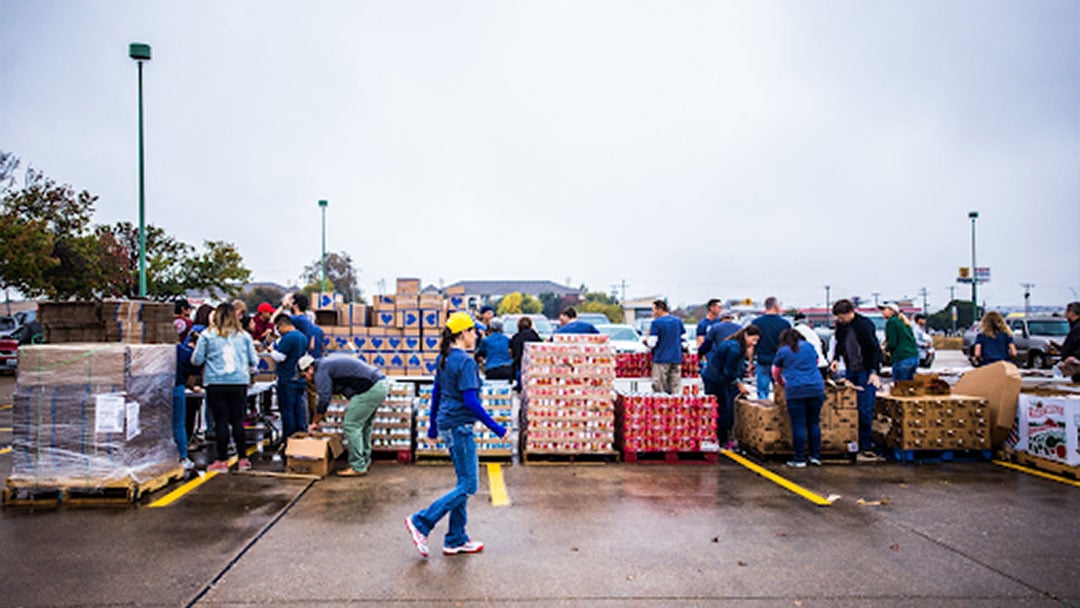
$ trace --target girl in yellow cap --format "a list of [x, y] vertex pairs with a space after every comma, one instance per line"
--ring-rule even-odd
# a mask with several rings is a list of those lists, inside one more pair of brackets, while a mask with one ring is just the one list
[[474, 423], [479, 420], [500, 437], [505, 436], [507, 430], [491, 418], [482, 407], [478, 394], [481, 382], [476, 361], [465, 352], [475, 347], [478, 332], [472, 319], [467, 313], [453, 313], [449, 318], [442, 332], [438, 365], [432, 397], [432, 408], [427, 436], [433, 439], [439, 435], [448, 448], [458, 482], [452, 490], [425, 509], [407, 517], [405, 524], [417, 549], [424, 558], [429, 554], [427, 537], [438, 522], [449, 512], [449, 529], [444, 540], [443, 554], [450, 555], [481, 552], [485, 546], [482, 542], [470, 539], [465, 530], [467, 519], [467, 500], [478, 488], [478, 461], [473, 430]]

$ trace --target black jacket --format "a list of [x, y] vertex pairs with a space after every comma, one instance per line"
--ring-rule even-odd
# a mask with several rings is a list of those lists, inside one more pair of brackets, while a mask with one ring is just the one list
[[510, 347], [513, 363], [513, 370], [515, 374], [520, 370], [525, 346], [526, 342], [541, 342], [542, 339], [533, 327], [523, 331], [518, 332], [510, 339]]
[[877, 339], [874, 323], [864, 316], [856, 313], [851, 323], [847, 324], [838, 323], [836, 329], [834, 337], [835, 343], [835, 353], [833, 359], [838, 361], [842, 356], [847, 367], [846, 340], [848, 331], [854, 331], [861, 350], [863, 367], [867, 372], [879, 373], [882, 360], [882, 351]]
[[1065, 341], [1062, 346], [1062, 360], [1070, 356], [1080, 358], [1080, 318], [1070, 324], [1070, 329]]

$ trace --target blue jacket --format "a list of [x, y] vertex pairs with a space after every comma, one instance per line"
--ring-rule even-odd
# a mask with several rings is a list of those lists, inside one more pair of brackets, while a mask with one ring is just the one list
[[258, 358], [255, 352], [252, 339], [248, 333], [244, 331], [225, 337], [219, 336], [216, 329], [210, 329], [200, 334], [192, 358], [192, 364], [197, 365], [205, 364], [203, 381], [204, 385], [226, 384], [231, 385], [250, 385], [251, 371], [258, 366]]
[[503, 333], [497, 332], [488, 336], [481, 340], [476, 350], [475, 356], [485, 358], [485, 366], [488, 370], [502, 367], [511, 366], [513, 362], [511, 356], [509, 338]]
[[720, 385], [728, 385], [737, 382], [745, 375], [746, 367], [746, 358], [739, 340], [730, 339], [719, 343], [710, 352], [704, 378], [708, 382]]

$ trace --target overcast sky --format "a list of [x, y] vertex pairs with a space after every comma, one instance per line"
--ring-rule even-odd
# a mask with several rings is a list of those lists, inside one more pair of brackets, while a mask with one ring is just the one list
[[437, 284], [465, 279], [549, 279], [606, 291], [625, 279], [628, 298], [660, 294], [681, 305], [707, 299], [778, 296], [788, 305], [811, 306], [846, 296], [897, 298], [927, 289], [932, 308], [943, 306], [960, 267], [971, 265], [969, 210], [978, 210], [977, 261], [993, 274], [979, 294], [991, 307], [1022, 304], [1022, 282], [1035, 283], [1032, 303], [1050, 305], [1080, 298], [1080, 7], [1075, 0], [876, 2], [493, 1], [489, 2], [99, 2], [0, 0], [0, 145], [53, 178], [99, 195], [96, 222], [137, 221], [137, 70], [126, 51], [133, 40], [151, 44], [154, 58], [145, 66], [147, 221], [192, 244], [219, 238], [236, 243], [256, 279], [295, 283], [302, 267], [320, 257], [320, 198], [327, 198], [327, 250], [351, 253], [368, 295], [402, 275]]

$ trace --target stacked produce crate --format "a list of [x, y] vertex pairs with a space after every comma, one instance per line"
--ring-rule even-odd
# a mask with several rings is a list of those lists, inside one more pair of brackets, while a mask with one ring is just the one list
[[581, 335], [555, 334], [553, 343], [531, 343], [527, 345], [522, 374], [523, 396], [526, 412], [526, 431], [523, 442], [525, 460], [578, 455], [615, 455], [614, 391], [615, 355], [606, 335]]
[[[763, 455], [790, 455], [793, 451], [790, 419], [785, 406], [770, 400], [739, 399], [736, 404], [735, 417], [735, 436], [741, 448]], [[820, 422], [823, 455], [837, 455], [854, 454], [858, 449], [858, 418], [856, 389], [846, 382], [826, 385], [826, 399], [822, 409]]]
[[[642, 378], [651, 376], [652, 357], [651, 353], [620, 353], [615, 355], [616, 365], [616, 378]], [[699, 361], [696, 354], [683, 354], [681, 376], [685, 378], [692, 378], [699, 377]]]
[[698, 394], [678, 395], [636, 393], [617, 396], [616, 404], [618, 444], [622, 450], [625, 462], [636, 462], [641, 454], [673, 454], [671, 461], [679, 460], [673, 455], [684, 454], [684, 458], [693, 455], [712, 455], [705, 460], [715, 461], [715, 455], [719, 448], [717, 437], [717, 403], [714, 396]]
[[[416, 417], [417, 423], [416, 456], [417, 460], [430, 459], [445, 459], [449, 454], [441, 438], [431, 439], [427, 438], [427, 431], [430, 425], [432, 386], [421, 386], [417, 402]], [[481, 404], [492, 419], [510, 430], [513, 421], [511, 385], [507, 382], [495, 381], [483, 383], [479, 392]], [[512, 443], [509, 433], [501, 439], [483, 424], [478, 422], [474, 429], [478, 457], [488, 460], [510, 460], [512, 456]]]
[[1018, 413], [1018, 441], [1016, 445], [1017, 458], [1020, 462], [1077, 478], [1080, 473], [1080, 393], [1060, 390], [1029, 389], [1020, 394]]
[[874, 430], [880, 445], [897, 451], [950, 450], [990, 450], [990, 434], [987, 404], [984, 399], [951, 395], [887, 396], [876, 397]]

